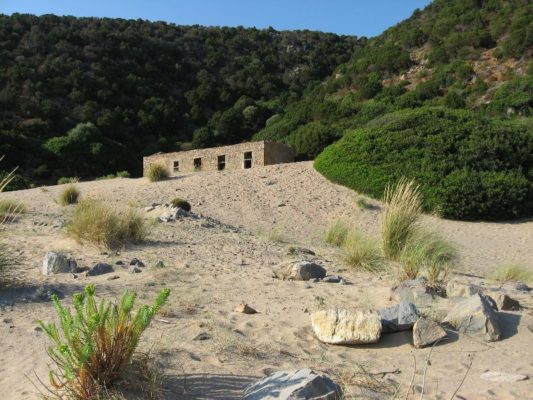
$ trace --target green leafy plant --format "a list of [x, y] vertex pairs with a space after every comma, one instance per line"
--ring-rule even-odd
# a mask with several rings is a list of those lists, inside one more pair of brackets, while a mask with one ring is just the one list
[[58, 199], [59, 204], [63, 206], [71, 205], [74, 204], [78, 203], [79, 195], [80, 197], [80, 192], [76, 187], [74, 184], [69, 184], [61, 193]]
[[494, 271], [489, 275], [489, 278], [501, 282], [533, 282], [533, 269], [532, 269], [520, 264], [515, 264], [514, 263], [500, 266]]
[[133, 309], [136, 298], [136, 292], [126, 291], [117, 304], [102, 299], [98, 304], [95, 298], [95, 285], [87, 285], [83, 293], [78, 293], [73, 296], [74, 313], [62, 305], [56, 295], [51, 296], [59, 318], [59, 324], [38, 322], [40, 326], [52, 342], [48, 349], [48, 354], [55, 365], [49, 372], [49, 380], [54, 394], [60, 399], [69, 398], [78, 400], [92, 400], [100, 398], [101, 393], [112, 387], [121, 377], [130, 362], [139, 342], [141, 336], [161, 307], [166, 303], [170, 293], [169, 289], [163, 289], [156, 298], [152, 306], [143, 305], [133, 314]]
[[382, 217], [382, 229], [381, 233], [382, 239], [383, 249], [385, 256], [395, 261], [399, 258], [408, 239], [414, 232], [418, 225], [422, 212], [422, 200], [419, 186], [412, 181], [400, 179], [396, 185], [388, 185], [384, 193], [385, 208]]
[[185, 211], [189, 211], [191, 210], [191, 206], [189, 202], [183, 199], [179, 198], [174, 198], [171, 202], [172, 206], [175, 208], [181, 208], [185, 210]]
[[325, 242], [335, 246], [342, 246], [345, 240], [349, 230], [347, 225], [341, 221], [336, 221], [330, 225], [327, 230], [324, 236], [324, 240]]
[[352, 229], [347, 234], [342, 246], [345, 262], [351, 267], [355, 269], [371, 272], [376, 272], [381, 270], [385, 267], [385, 263], [379, 243], [375, 240], [369, 237], [358, 230]]
[[154, 163], [149, 166], [147, 176], [150, 182], [155, 182], [163, 180], [168, 178], [169, 175], [166, 166], [160, 163]]
[[72, 237], [80, 242], [85, 241], [100, 246], [111, 248], [131, 242], [135, 243], [143, 241], [147, 234], [146, 225], [143, 218], [138, 211], [130, 208], [122, 212], [116, 210], [101, 203], [91, 200], [86, 200], [77, 204], [67, 225], [67, 233]]

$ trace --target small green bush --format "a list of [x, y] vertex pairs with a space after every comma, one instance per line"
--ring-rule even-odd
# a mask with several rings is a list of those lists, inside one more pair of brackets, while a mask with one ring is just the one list
[[386, 257], [396, 261], [399, 257], [408, 239], [414, 232], [417, 226], [422, 213], [422, 199], [419, 187], [412, 181], [408, 181], [401, 179], [396, 186], [387, 186], [384, 197], [385, 205], [385, 209], [382, 215], [382, 229], [381, 233], [384, 253]]
[[127, 171], [119, 171], [116, 173], [116, 177], [119, 178], [131, 178], [131, 174]]
[[325, 234], [324, 239], [325, 242], [335, 246], [342, 246], [345, 240], [349, 230], [347, 225], [341, 221], [336, 221], [329, 226]]
[[191, 210], [191, 206], [189, 202], [183, 199], [179, 198], [175, 198], [171, 201], [171, 205], [175, 208], [181, 208], [188, 212]]
[[65, 206], [75, 204], [79, 201], [80, 191], [73, 184], [69, 184], [61, 193], [59, 197], [58, 201], [60, 205]]
[[110, 207], [92, 200], [86, 200], [79, 203], [74, 210], [70, 220], [67, 225], [67, 233], [79, 242], [88, 242], [100, 246], [111, 248], [131, 242], [135, 243], [143, 241], [145, 239], [147, 232], [144, 220], [138, 211], [130, 208], [126, 211], [121, 213]]
[[71, 184], [79, 182], [79, 178], [75, 177], [62, 177], [60, 178], [59, 178], [57, 183], [58, 185], [67, 184]]
[[507, 264], [499, 267], [489, 275], [489, 278], [497, 281], [504, 282], [533, 282], [533, 269], [527, 267], [523, 265], [517, 264]]
[[415, 279], [422, 274], [427, 278], [429, 283], [433, 285], [444, 281], [450, 270], [454, 268], [458, 260], [458, 254], [456, 248], [437, 233], [423, 229], [418, 229], [411, 233], [403, 248], [400, 256], [401, 270], [401, 277], [408, 279]]
[[121, 378], [131, 361], [142, 334], [149, 325], [155, 315], [167, 301], [170, 293], [169, 289], [163, 289], [156, 298], [152, 306], [142, 305], [134, 315], [133, 309], [136, 298], [136, 292], [126, 291], [118, 303], [101, 300], [98, 304], [94, 297], [96, 289], [94, 285], [87, 285], [83, 293], [78, 293], [73, 296], [74, 314], [60, 303], [56, 295], [51, 295], [59, 318], [59, 327], [54, 323], [37, 322], [52, 342], [48, 349], [48, 354], [55, 365], [49, 372], [49, 378], [53, 393], [60, 399], [98, 400]]
[[385, 264], [381, 249], [378, 242], [357, 230], [350, 230], [347, 235], [342, 246], [345, 262], [352, 268], [369, 272], [376, 272], [384, 269]]
[[166, 166], [160, 163], [154, 163], [149, 166], [148, 171], [148, 178], [150, 182], [157, 182], [166, 179], [169, 175]]

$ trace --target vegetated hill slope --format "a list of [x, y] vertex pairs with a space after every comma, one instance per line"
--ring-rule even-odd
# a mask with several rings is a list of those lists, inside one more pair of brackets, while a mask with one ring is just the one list
[[[448, 217], [473, 219], [484, 218], [494, 219], [530, 215], [532, 211], [527, 205], [533, 197], [533, 165], [530, 159], [513, 159], [523, 151], [531, 152], [533, 139], [532, 109], [533, 105], [533, 3], [524, 0], [502, 1], [482, 1], [436, 0], [427, 7], [355, 51], [351, 60], [338, 68], [333, 76], [306, 94], [302, 100], [287, 107], [286, 111], [269, 119], [266, 127], [254, 138], [284, 141], [293, 146], [301, 158], [314, 158], [328, 145], [349, 132], [349, 136], [320, 159], [318, 170], [338, 182], [379, 197], [385, 184], [396, 179], [399, 172], [408, 177], [417, 178], [426, 192], [451, 191], [438, 186], [446, 183], [468, 187], [470, 194], [465, 190], [452, 196], [465, 202], [473, 201], [466, 210], [449, 210], [443, 212]], [[403, 130], [402, 143], [403, 155], [388, 152], [382, 173], [371, 175], [355, 160], [364, 153], [377, 160], [377, 165], [385, 161], [375, 157], [385, 151], [375, 143], [379, 140], [353, 129], [368, 127], [367, 131], [376, 130], [383, 121], [393, 121], [399, 118], [409, 123], [402, 127], [385, 124], [388, 130], [383, 133], [383, 141], [394, 129]], [[439, 153], [450, 162], [425, 171], [413, 169], [410, 157], [419, 150], [429, 154]], [[461, 126], [460, 121], [448, 114], [439, 123], [432, 118], [434, 109], [463, 110], [463, 119], [470, 121], [480, 119], [482, 123]], [[469, 149], [476, 154], [459, 156], [463, 143], [449, 143], [454, 131], [460, 130], [468, 141], [479, 140]], [[422, 143], [408, 137], [417, 135], [411, 128], [431, 137]], [[502, 202], [498, 208], [487, 204], [503, 197], [508, 193], [514, 198]], [[427, 206], [435, 210], [446, 208], [442, 199]], [[411, 110], [422, 109], [426, 117], [410, 118]], [[478, 136], [477, 130], [482, 129], [484, 123], [490, 125], [490, 134]], [[485, 172], [492, 176], [478, 184], [472, 185]], [[490, 162], [482, 162], [486, 150]], [[400, 113], [388, 118], [382, 116], [394, 112]], [[359, 135], [365, 136], [366, 140], [358, 140]]]
[[[210, 28], [134, 20], [19, 15], [0, 15], [0, 154], [7, 155], [2, 168], [20, 166], [19, 173], [34, 182], [55, 182], [59, 176], [94, 177], [127, 169], [134, 173], [140, 173], [142, 155], [160, 151], [175, 151], [181, 147], [200, 146], [239, 142], [249, 138], [264, 125], [265, 120], [299, 98], [310, 82], [323, 80], [340, 64], [348, 60], [358, 43], [356, 38], [309, 31], [279, 32], [272, 29]], [[19, 187], [25, 183], [19, 179]]]

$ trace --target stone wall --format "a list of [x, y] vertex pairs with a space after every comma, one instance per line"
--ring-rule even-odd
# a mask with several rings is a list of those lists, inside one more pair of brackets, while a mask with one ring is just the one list
[[[178, 175], [181, 173], [199, 171], [213, 171], [222, 169], [229, 170], [241, 169], [273, 164], [284, 162], [290, 162], [294, 161], [294, 156], [292, 151], [289, 147], [277, 143], [260, 141], [258, 142], [251, 142], [228, 146], [171, 153], [159, 153], [143, 158], [143, 168], [144, 176], [146, 176], [149, 166], [154, 163], [160, 163], [166, 166], [170, 176]], [[245, 162], [245, 157], [246, 153], [251, 153], [251, 159]]]

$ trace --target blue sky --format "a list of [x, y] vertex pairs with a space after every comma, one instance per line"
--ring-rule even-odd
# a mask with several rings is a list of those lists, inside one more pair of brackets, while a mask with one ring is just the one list
[[117, 17], [131, 19], [141, 18], [155, 21], [160, 20], [183, 25], [238, 26], [264, 28], [271, 26], [277, 30], [294, 29], [306, 29], [369, 37], [377, 35], [387, 28], [410, 16], [416, 8], [422, 8], [429, 4], [430, 0], [187, 0], [30, 0], [0, 0], [0, 13], [7, 14], [20, 13], [107, 17]]

